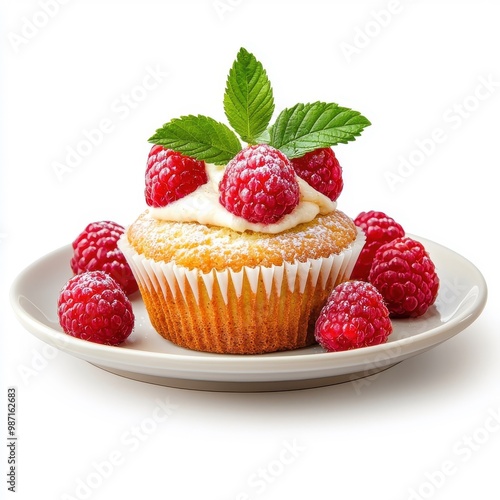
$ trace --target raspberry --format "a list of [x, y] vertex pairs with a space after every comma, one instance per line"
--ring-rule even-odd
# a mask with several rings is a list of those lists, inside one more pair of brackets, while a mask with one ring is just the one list
[[382, 212], [376, 211], [370, 211], [368, 212], [361, 212], [354, 220], [355, 225], [364, 231], [366, 238], [365, 244], [359, 256], [351, 275], [351, 279], [362, 280], [367, 281], [375, 253], [382, 245], [396, 238], [405, 236], [405, 232], [402, 226], [393, 219]]
[[148, 157], [145, 181], [145, 193], [146, 203], [152, 207], [162, 207], [191, 193], [208, 181], [204, 161], [199, 161], [169, 149], [162, 148], [164, 146], [154, 145], [150, 151]]
[[65, 333], [77, 338], [97, 343], [109, 345], [117, 345], [123, 342], [131, 333], [134, 325], [134, 316], [131, 303], [119, 285], [106, 273], [102, 271], [90, 271], [75, 276], [68, 281], [61, 291], [58, 300], [58, 315], [60, 324]]
[[332, 201], [336, 201], [343, 189], [342, 169], [332, 149], [330, 148], [320, 148], [308, 153], [301, 157], [293, 159], [291, 161], [297, 175], [304, 180], [315, 189], [331, 199]]
[[385, 244], [377, 250], [369, 276], [369, 281], [376, 286], [384, 298], [392, 317], [417, 317], [425, 313], [436, 299], [439, 286], [439, 279], [436, 273], [434, 264], [422, 244], [408, 237], [402, 237]]
[[77, 274], [87, 271], [105, 271], [122, 287], [126, 294], [131, 294], [138, 290], [138, 285], [124, 256], [117, 246], [117, 242], [124, 232], [124, 227], [112, 221], [102, 221], [89, 224], [79, 235], [72, 244], [74, 252], [70, 262], [71, 269]]
[[240, 216], [250, 222], [269, 224], [279, 221], [282, 217], [291, 212], [299, 204], [299, 187], [294, 170], [289, 160], [282, 152], [268, 145], [251, 145], [239, 152], [227, 165], [219, 186], [220, 195], [219, 199], [221, 204], [230, 212], [235, 215]]
[[326, 303], [322, 309], [315, 325], [315, 337], [318, 343], [328, 351], [340, 351], [380, 344], [385, 342], [392, 331], [392, 325], [387, 308], [379, 291], [370, 283], [363, 281], [348, 281], [336, 286], [328, 298]]

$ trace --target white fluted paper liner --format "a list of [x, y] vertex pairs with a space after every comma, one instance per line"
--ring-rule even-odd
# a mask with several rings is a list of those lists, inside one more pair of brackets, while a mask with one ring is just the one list
[[228, 269], [221, 271], [213, 270], [207, 273], [202, 273], [198, 270], [192, 270], [178, 265], [174, 262], [155, 261], [137, 253], [129, 244], [125, 233], [119, 241], [118, 246], [125, 256], [139, 285], [146, 289], [166, 295], [167, 288], [176, 300], [179, 290], [185, 301], [188, 294], [192, 294], [199, 304], [200, 288], [200, 276], [210, 300], [212, 298], [215, 287], [219, 289], [227, 306], [229, 283], [233, 286], [237, 297], [241, 296], [245, 275], [253, 293], [257, 293], [257, 289], [261, 278], [268, 298], [273, 288], [278, 291], [282, 289], [282, 283], [285, 278], [289, 289], [291, 293], [298, 287], [298, 292], [303, 293], [309, 279], [313, 287], [319, 286], [323, 291], [328, 283], [337, 282], [338, 278], [348, 279], [350, 275], [365, 241], [364, 233], [358, 229], [358, 234], [356, 239], [349, 248], [345, 249], [341, 254], [335, 254], [325, 258], [309, 259], [304, 262], [285, 263], [279, 266], [263, 267], [243, 267], [239, 272]]

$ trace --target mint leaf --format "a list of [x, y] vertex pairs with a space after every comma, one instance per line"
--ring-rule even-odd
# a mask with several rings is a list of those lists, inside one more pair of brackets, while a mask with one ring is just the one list
[[229, 72], [227, 80], [224, 98], [224, 110], [229, 123], [245, 142], [252, 144], [260, 134], [266, 130], [274, 111], [274, 98], [270, 82], [262, 65], [254, 56], [245, 49], [241, 48], [234, 63]]
[[224, 165], [236, 155], [242, 148], [239, 140], [232, 130], [224, 124], [206, 116], [198, 115], [189, 115], [174, 119], [160, 127], [148, 141], [165, 147], [194, 158], [218, 165]]
[[360, 135], [364, 128], [372, 124], [358, 112], [347, 108], [341, 107], [334, 103], [315, 102], [306, 104], [299, 103], [291, 108], [287, 108], [280, 113], [275, 122], [269, 129], [269, 144], [280, 150], [290, 158], [297, 158], [320, 147], [329, 147], [339, 143], [346, 143], [353, 140]]

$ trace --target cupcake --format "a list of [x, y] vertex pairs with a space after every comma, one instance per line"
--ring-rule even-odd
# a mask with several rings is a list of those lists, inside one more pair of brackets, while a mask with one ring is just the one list
[[369, 122], [357, 112], [331, 103], [299, 104], [280, 113], [274, 124], [268, 126], [274, 111], [272, 90], [262, 65], [246, 49], [241, 49], [229, 73], [224, 100], [225, 113], [232, 128], [202, 115], [190, 115], [168, 121], [149, 141], [155, 143], [148, 156], [145, 196], [148, 207], [127, 229], [119, 243], [136, 279], [153, 327], [164, 338], [180, 346], [199, 351], [228, 354], [255, 354], [296, 349], [314, 344], [314, 323], [328, 296], [336, 285], [348, 279], [364, 243], [364, 236], [349, 217], [337, 208], [337, 199], [342, 189], [341, 168], [330, 146], [354, 139]]

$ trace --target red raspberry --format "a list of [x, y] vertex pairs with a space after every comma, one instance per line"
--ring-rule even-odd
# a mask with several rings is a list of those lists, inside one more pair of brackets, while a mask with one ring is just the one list
[[219, 186], [220, 195], [219, 199], [221, 204], [230, 212], [245, 219], [250, 222], [269, 224], [277, 222], [284, 216], [293, 211], [299, 202], [299, 187], [294, 170], [289, 160], [282, 152], [268, 145], [251, 145], [239, 152], [227, 165]]
[[385, 244], [377, 250], [369, 276], [369, 281], [376, 286], [384, 298], [392, 317], [417, 317], [425, 313], [436, 299], [439, 286], [439, 281], [434, 264], [422, 244], [408, 237], [402, 237]]
[[315, 337], [318, 343], [328, 351], [340, 351], [380, 344], [385, 342], [392, 331], [392, 324], [389, 317], [389, 312], [379, 291], [370, 283], [363, 281], [349, 281], [339, 284], [331, 293], [316, 322], [315, 329]]
[[405, 232], [402, 226], [393, 219], [382, 212], [378, 211], [371, 211], [367, 212], [361, 212], [354, 220], [355, 225], [364, 231], [366, 238], [365, 244], [359, 256], [355, 266], [351, 274], [351, 279], [363, 280], [367, 281], [375, 253], [382, 245], [396, 238], [405, 236]]
[[343, 189], [342, 169], [332, 149], [330, 148], [320, 148], [308, 153], [301, 157], [293, 159], [291, 161], [297, 175], [304, 180], [315, 189], [331, 199], [332, 201], [336, 201]]
[[97, 343], [109, 345], [117, 345], [123, 342], [131, 333], [134, 325], [134, 316], [130, 301], [117, 283], [106, 273], [102, 271], [92, 271], [76, 275], [68, 281], [61, 291], [58, 300], [58, 315], [60, 324], [65, 333], [77, 338]]
[[102, 221], [89, 224], [74, 241], [72, 245], [74, 250], [70, 263], [71, 268], [76, 275], [86, 271], [105, 271], [122, 287], [126, 294], [131, 294], [138, 290], [138, 285], [124, 256], [117, 246], [117, 242], [124, 232], [124, 227], [112, 221]]
[[148, 206], [155, 207], [162, 207], [191, 193], [208, 181], [204, 161], [199, 161], [159, 145], [154, 145], [150, 151], [148, 157], [145, 181], [145, 196]]

